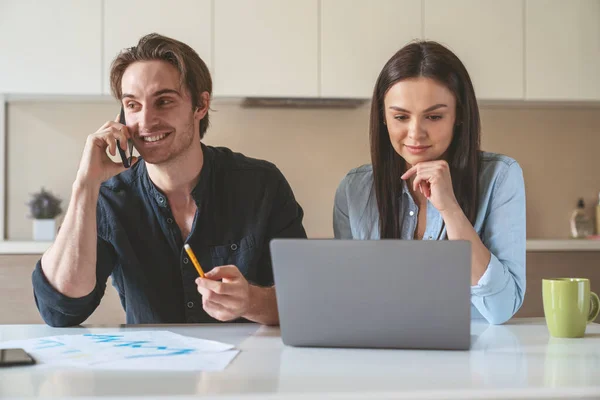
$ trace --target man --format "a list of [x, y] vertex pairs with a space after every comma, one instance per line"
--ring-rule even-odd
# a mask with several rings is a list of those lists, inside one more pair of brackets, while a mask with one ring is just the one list
[[[303, 212], [281, 172], [271, 163], [245, 157], [228, 149], [205, 146], [201, 141], [208, 127], [212, 84], [208, 67], [187, 44], [156, 34], [150, 34], [140, 39], [138, 46], [122, 51], [113, 62], [110, 76], [113, 95], [123, 103], [126, 125], [113, 121], [107, 122], [87, 139], [64, 221], [54, 243], [37, 264], [32, 277], [36, 303], [44, 320], [51, 326], [67, 326], [81, 324], [97, 307], [105, 291], [107, 279], [111, 273], [127, 316], [127, 323], [191, 323], [238, 320], [270, 324], [279, 324], [268, 245], [271, 238], [306, 238], [302, 224]], [[106, 153], [107, 149], [114, 157], [119, 144], [124, 151], [130, 138], [142, 158], [134, 158], [130, 170], [112, 161]], [[184, 249], [186, 243], [191, 246], [206, 274], [201, 279]]]

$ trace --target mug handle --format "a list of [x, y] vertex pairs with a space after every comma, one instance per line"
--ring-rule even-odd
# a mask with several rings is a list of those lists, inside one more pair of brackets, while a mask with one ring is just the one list
[[593, 292], [590, 292], [590, 302], [591, 300], [590, 312], [588, 318], [588, 322], [595, 320], [598, 315], [600, 311], [600, 300], [597, 294]]

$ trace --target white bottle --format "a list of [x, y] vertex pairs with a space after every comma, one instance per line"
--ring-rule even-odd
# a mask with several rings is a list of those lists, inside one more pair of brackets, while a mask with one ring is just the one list
[[580, 198], [578, 202], [577, 207], [573, 212], [570, 219], [571, 237], [574, 238], [585, 238], [593, 234], [592, 222], [585, 212], [585, 204], [583, 198]]

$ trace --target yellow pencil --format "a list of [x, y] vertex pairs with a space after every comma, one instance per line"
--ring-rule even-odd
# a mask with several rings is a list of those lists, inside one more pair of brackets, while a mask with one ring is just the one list
[[189, 245], [185, 243], [184, 248], [185, 250], [188, 255], [201, 278], [204, 278], [204, 273], [193, 251]]

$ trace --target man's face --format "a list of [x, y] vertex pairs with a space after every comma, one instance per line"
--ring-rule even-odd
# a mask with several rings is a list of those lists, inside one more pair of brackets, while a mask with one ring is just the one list
[[131, 134], [136, 148], [142, 157], [147, 163], [159, 165], [169, 163], [184, 153], [195, 144], [199, 145], [199, 122], [206, 115], [207, 107], [200, 109], [193, 109], [190, 95], [185, 87], [180, 86], [180, 76], [178, 70], [172, 65], [165, 61], [151, 61], [135, 62], [126, 69], [122, 78], [122, 103], [125, 109], [126, 124]]

